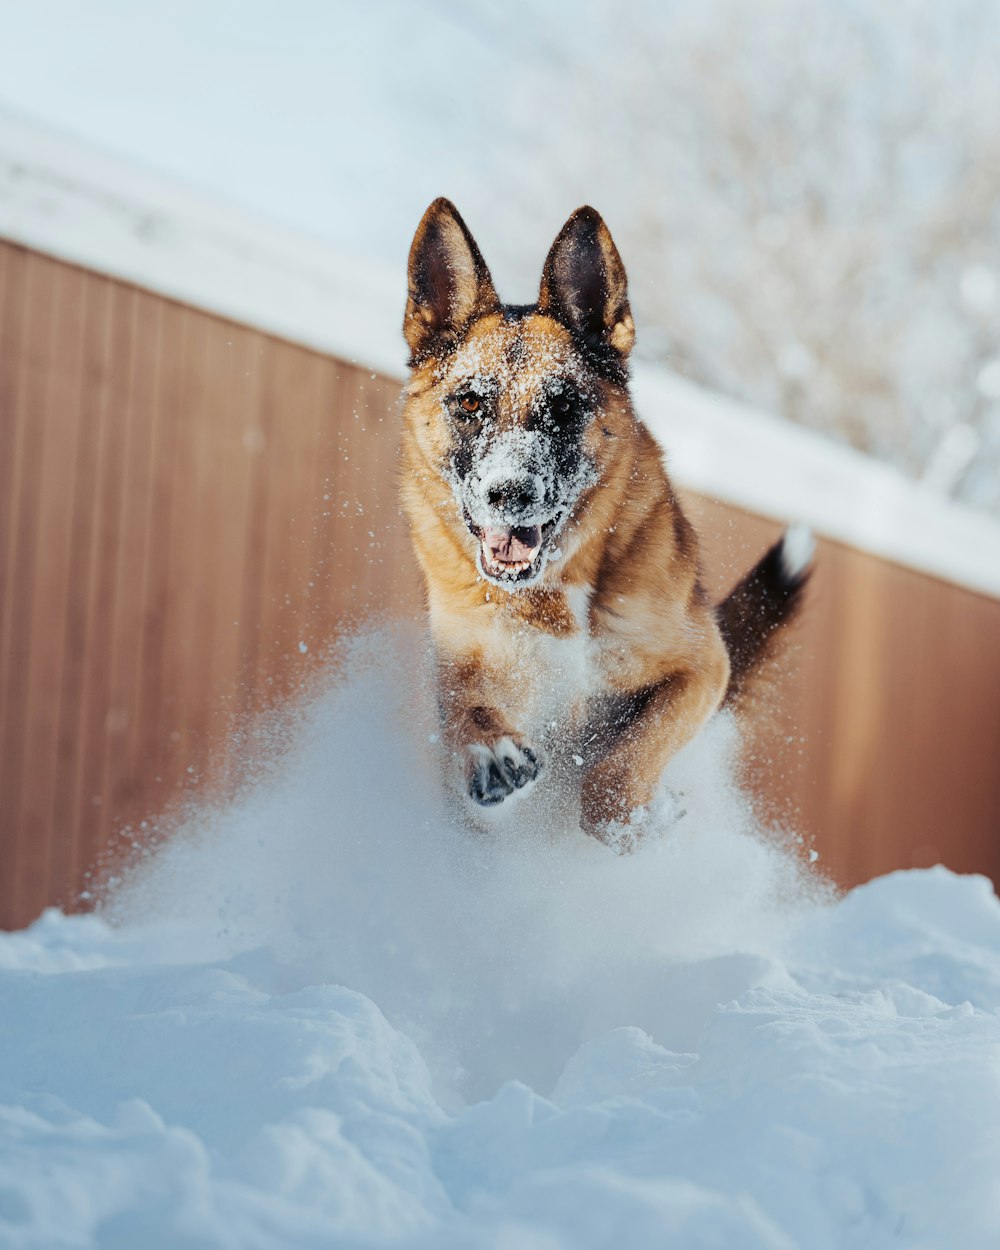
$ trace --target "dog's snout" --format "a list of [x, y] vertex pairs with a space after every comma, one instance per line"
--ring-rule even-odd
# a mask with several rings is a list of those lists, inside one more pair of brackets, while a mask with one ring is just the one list
[[541, 492], [535, 479], [525, 477], [495, 482], [489, 485], [485, 492], [487, 502], [492, 508], [519, 513], [528, 511], [541, 501]]

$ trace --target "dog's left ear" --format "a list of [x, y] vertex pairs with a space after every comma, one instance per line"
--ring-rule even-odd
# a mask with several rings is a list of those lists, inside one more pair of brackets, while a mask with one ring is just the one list
[[474, 318], [498, 309], [499, 302], [488, 268], [470, 232], [453, 204], [443, 196], [430, 204], [419, 225], [409, 252], [408, 295], [403, 327], [404, 336], [411, 350], [411, 366], [418, 364], [433, 352], [447, 351], [458, 342], [464, 330]]
[[539, 311], [553, 316], [568, 326], [593, 350], [610, 349], [619, 357], [625, 358], [633, 347], [635, 332], [627, 295], [627, 280], [624, 266], [609, 230], [598, 212], [588, 205], [576, 210], [562, 228], [551, 248], [544, 266], [538, 304]]

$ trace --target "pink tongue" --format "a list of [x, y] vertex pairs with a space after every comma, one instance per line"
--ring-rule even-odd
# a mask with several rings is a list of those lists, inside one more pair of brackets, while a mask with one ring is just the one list
[[495, 558], [508, 563], [515, 563], [531, 559], [541, 540], [540, 526], [531, 527], [483, 529], [483, 541]]

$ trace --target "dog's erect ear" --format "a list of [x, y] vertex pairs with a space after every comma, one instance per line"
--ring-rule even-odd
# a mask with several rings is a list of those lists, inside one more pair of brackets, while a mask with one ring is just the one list
[[416, 365], [432, 352], [448, 350], [458, 341], [463, 331], [473, 318], [498, 309], [499, 303], [488, 269], [472, 236], [453, 204], [444, 197], [432, 203], [423, 216], [410, 249], [408, 269], [408, 297], [403, 327], [404, 336], [411, 350], [411, 365]]
[[628, 301], [625, 269], [611, 235], [599, 213], [588, 205], [574, 211], [552, 245], [544, 266], [538, 303], [539, 311], [553, 316], [564, 323], [595, 351], [611, 349], [618, 357], [625, 358], [634, 344], [634, 325]]

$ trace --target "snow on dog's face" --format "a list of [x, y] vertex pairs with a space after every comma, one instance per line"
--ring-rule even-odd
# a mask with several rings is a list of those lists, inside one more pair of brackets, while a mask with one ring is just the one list
[[536, 306], [501, 306], [480, 253], [453, 206], [438, 200], [428, 211], [416, 235], [410, 257], [410, 295], [403, 329], [412, 349], [413, 376], [407, 390], [406, 416], [421, 458], [451, 490], [453, 518], [468, 534], [467, 548], [481, 577], [508, 590], [526, 589], [542, 580], [548, 563], [575, 541], [574, 527], [589, 493], [601, 480], [621, 423], [631, 421], [625, 361], [633, 337], [622, 266], [605, 225], [593, 210], [581, 209], [569, 220], [549, 253]]
[[452, 487], [460, 516], [478, 543], [477, 564], [483, 578], [508, 588], [529, 586], [540, 578], [548, 560], [557, 553], [561, 532], [584, 493], [597, 477], [594, 457], [588, 452], [586, 435], [593, 418], [596, 398], [593, 382], [568, 335], [546, 319], [531, 317], [512, 322], [491, 317], [441, 368], [439, 401], [450, 436], [446, 475]]

